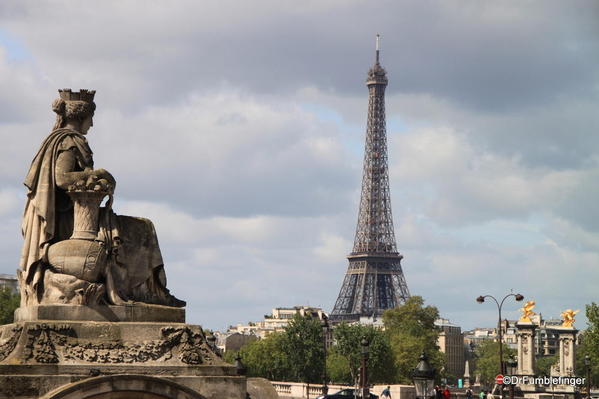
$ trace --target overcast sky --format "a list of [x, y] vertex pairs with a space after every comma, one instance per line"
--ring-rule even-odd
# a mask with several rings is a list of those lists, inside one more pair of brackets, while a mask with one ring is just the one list
[[[272, 308], [307, 304], [331, 310], [340, 288], [355, 234], [367, 109], [366, 71], [373, 64], [375, 35], [382, 35], [381, 61], [390, 78], [386, 96], [391, 194], [396, 235], [408, 288], [464, 329], [495, 325], [496, 306], [474, 302], [478, 294], [506, 295], [511, 289], [537, 301], [536, 310], [549, 319], [567, 308], [584, 310], [584, 305], [599, 299], [599, 4], [595, 1], [338, 1], [181, 1], [159, 2], [108, 0], [98, 2], [11, 0], [0, 2], [0, 252], [0, 273], [15, 273], [21, 248], [20, 219], [26, 196], [22, 182], [32, 158], [55, 121], [50, 105], [60, 87], [96, 89], [97, 112], [88, 138], [98, 167], [107, 169], [117, 178], [116, 213], [149, 217], [155, 222], [171, 292], [188, 301], [188, 321], [214, 329], [263, 318]], [[506, 302], [505, 315], [515, 319], [520, 304]], [[580, 316], [576, 327], [585, 328], [585, 318]]]

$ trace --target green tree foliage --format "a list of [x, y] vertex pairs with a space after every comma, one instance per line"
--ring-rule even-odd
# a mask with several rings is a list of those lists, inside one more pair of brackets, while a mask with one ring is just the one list
[[[372, 326], [358, 325], [360, 324], [350, 325], [343, 323], [335, 328], [333, 332], [336, 344], [331, 350], [334, 360], [344, 359], [350, 375], [350, 382], [357, 382], [362, 359], [362, 347], [361, 342], [364, 337], [369, 342], [368, 349], [369, 354], [367, 366], [368, 372], [368, 380], [372, 383], [390, 383], [394, 380], [395, 374], [394, 360], [393, 353], [390, 346], [388, 335], [383, 331]], [[343, 382], [332, 379], [338, 375], [335, 370], [330, 370], [329, 375], [334, 382]], [[342, 373], [339, 377], [348, 377]]]
[[590, 356], [591, 372], [591, 384], [595, 387], [599, 386], [599, 305], [593, 301], [592, 303], [586, 305], [587, 328], [581, 336], [581, 342], [576, 355], [576, 375], [587, 376], [587, 371], [584, 360], [586, 355]]
[[558, 362], [558, 355], [544, 356], [536, 359], [535, 367], [535, 371], [536, 375], [541, 376], [549, 376], [550, 372], [551, 366]]
[[[368, 374], [370, 383], [412, 383], [412, 371], [417, 364], [421, 353], [426, 352], [432, 365], [439, 371], [443, 369], [444, 357], [437, 346], [439, 329], [433, 324], [438, 317], [438, 308], [431, 306], [424, 306], [423, 298], [416, 296], [411, 298], [402, 306], [386, 311], [383, 316], [385, 331], [371, 326], [339, 324], [333, 331], [336, 344], [330, 348], [327, 358], [327, 375], [332, 382], [352, 384], [357, 380], [362, 357], [361, 338], [366, 338], [369, 342]], [[322, 383], [324, 354], [322, 327], [319, 320], [296, 315], [282, 333], [274, 333], [263, 339], [247, 343], [241, 350], [242, 362], [246, 367], [249, 376], [262, 377], [272, 380], [317, 383]], [[234, 362], [235, 353], [227, 353], [224, 358], [230, 363]]]
[[386, 331], [389, 335], [390, 344], [395, 358], [396, 376], [396, 381], [400, 383], [411, 384], [412, 380], [411, 374], [418, 362], [420, 354], [425, 351], [431, 364], [438, 371], [442, 369], [444, 364], [444, 356], [437, 345], [437, 341], [440, 330], [433, 324], [440, 314], [435, 306], [424, 306], [424, 299], [419, 296], [413, 296], [407, 300], [405, 304], [396, 308], [385, 311], [383, 315], [383, 320]]
[[[247, 375], [251, 377], [261, 377], [277, 381], [297, 381], [292, 378], [291, 368], [288, 357], [284, 350], [284, 341], [286, 337], [284, 333], [272, 333], [263, 339], [252, 341], [241, 348], [240, 353], [242, 358], [242, 362], [247, 369]], [[234, 363], [236, 353], [232, 352], [225, 353], [225, 360], [230, 363]]]
[[3, 287], [5, 288], [0, 288], [0, 324], [11, 324], [14, 320], [14, 312], [19, 306], [20, 301], [20, 297], [18, 294], [14, 294], [10, 288]]
[[332, 382], [336, 384], [341, 384], [352, 385], [354, 382], [347, 358], [339, 353], [333, 348], [331, 348], [328, 353], [327, 358], [327, 373], [328, 379]]
[[282, 343], [282, 347], [287, 356], [288, 364], [293, 377], [293, 381], [308, 382], [321, 382], [324, 366], [324, 357], [323, 332], [320, 321], [307, 316], [302, 316], [297, 313], [285, 328]]
[[[486, 385], [491, 385], [500, 370], [499, 361], [499, 344], [500, 343], [488, 340], [480, 344], [475, 351], [475, 356], [477, 357], [475, 373], [480, 375], [481, 382]], [[511, 355], [516, 355], [516, 351], [503, 344], [503, 357], [505, 363]]]
[[[315, 383], [313, 382], [321, 382], [324, 369], [324, 356], [323, 331], [319, 320], [301, 316], [297, 313], [282, 332], [272, 333], [265, 338], [250, 342], [242, 347], [240, 351], [242, 362], [247, 369], [248, 377], [262, 377], [271, 380]], [[234, 364], [236, 353], [225, 353], [225, 361]]]

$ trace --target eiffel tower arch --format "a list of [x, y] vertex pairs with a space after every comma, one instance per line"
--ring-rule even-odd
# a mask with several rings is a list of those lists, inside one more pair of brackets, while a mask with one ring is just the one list
[[380, 316], [387, 309], [393, 308], [404, 303], [410, 296], [401, 265], [402, 255], [398, 252], [394, 233], [389, 186], [384, 92], [388, 82], [386, 74], [379, 61], [379, 36], [377, 35], [376, 57], [374, 66], [369, 70], [366, 83], [369, 91], [368, 114], [361, 195], [355, 238], [352, 252], [348, 255], [349, 265], [333, 310], [330, 316], [331, 321], [357, 321], [362, 317]]

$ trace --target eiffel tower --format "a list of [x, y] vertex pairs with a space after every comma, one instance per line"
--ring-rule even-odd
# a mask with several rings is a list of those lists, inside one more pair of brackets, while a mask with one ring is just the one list
[[397, 250], [392, 217], [389, 185], [387, 151], [384, 92], [388, 82], [385, 71], [379, 64], [380, 38], [377, 34], [375, 65], [369, 70], [366, 82], [369, 92], [368, 115], [361, 195], [356, 233], [352, 252], [348, 255], [349, 265], [333, 310], [329, 319], [334, 322], [349, 321], [357, 321], [362, 317], [374, 317], [382, 315], [383, 311], [403, 304], [410, 296], [401, 265], [402, 256]]

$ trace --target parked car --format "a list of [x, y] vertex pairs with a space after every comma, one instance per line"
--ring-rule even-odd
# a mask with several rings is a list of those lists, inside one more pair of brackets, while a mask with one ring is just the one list
[[[351, 399], [360, 397], [360, 392], [352, 388], [346, 388], [334, 393], [325, 395], [320, 395], [315, 399]], [[379, 399], [379, 396], [372, 393], [369, 394], [369, 399]]]

